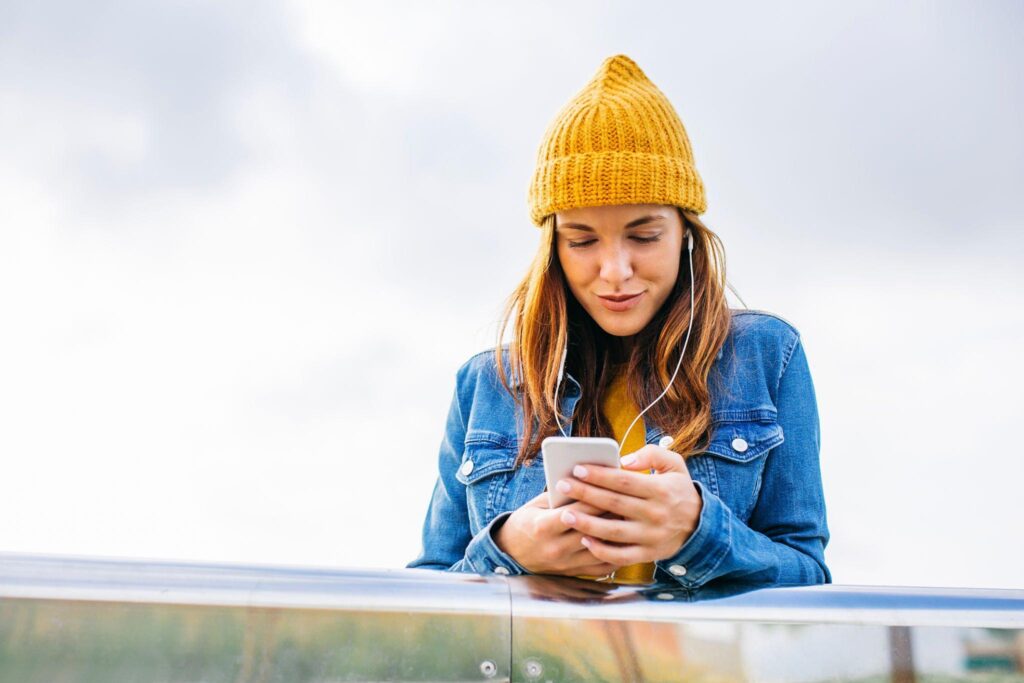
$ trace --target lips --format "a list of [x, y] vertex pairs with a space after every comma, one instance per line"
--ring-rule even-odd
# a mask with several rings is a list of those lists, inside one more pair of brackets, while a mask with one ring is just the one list
[[616, 312], [620, 312], [628, 310], [636, 306], [646, 293], [640, 292], [635, 294], [607, 295], [598, 295], [598, 298], [602, 305], [609, 310]]
[[627, 300], [639, 295], [643, 293], [641, 292], [634, 294], [608, 295], [598, 295], [602, 298], [608, 299], [610, 300], [619, 302]]

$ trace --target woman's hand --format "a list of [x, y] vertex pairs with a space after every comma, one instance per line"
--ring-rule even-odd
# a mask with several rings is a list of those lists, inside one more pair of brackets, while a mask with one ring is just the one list
[[[689, 474], [683, 458], [679, 454], [654, 445], [648, 445], [621, 460], [622, 469], [592, 465], [575, 467], [574, 477], [558, 482], [559, 490], [578, 501], [619, 515], [623, 519], [603, 519], [583, 510], [578, 511], [569, 506], [559, 509], [561, 521], [568, 527], [581, 532], [581, 541], [599, 561], [622, 566], [636, 563], [658, 561], [675, 555], [696, 528], [702, 507], [701, 497]], [[658, 473], [653, 475], [643, 472], [652, 468]]]
[[581, 542], [581, 534], [568, 527], [561, 518], [564, 511], [597, 519], [606, 511], [579, 501], [553, 509], [548, 508], [548, 493], [545, 491], [513, 512], [495, 533], [495, 541], [499, 548], [531, 573], [555, 574], [574, 576], [605, 576], [619, 566], [597, 559]]

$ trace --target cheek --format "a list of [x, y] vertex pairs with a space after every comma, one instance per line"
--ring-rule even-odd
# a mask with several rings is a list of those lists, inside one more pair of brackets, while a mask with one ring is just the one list
[[589, 281], [589, 268], [586, 260], [575, 255], [560, 252], [559, 255], [561, 266], [566, 279], [571, 289], [575, 292], [584, 287]]
[[680, 257], [678, 251], [671, 250], [658, 254], [648, 262], [649, 267], [648, 272], [651, 280], [670, 288], [675, 282], [678, 276], [680, 267]]

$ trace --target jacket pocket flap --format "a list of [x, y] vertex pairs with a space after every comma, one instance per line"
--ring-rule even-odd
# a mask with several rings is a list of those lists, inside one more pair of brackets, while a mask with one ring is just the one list
[[784, 441], [783, 431], [777, 421], [765, 419], [760, 421], [743, 420], [739, 421], [714, 421], [712, 440], [705, 452], [736, 462], [748, 462], [760, 456]]
[[477, 432], [467, 434], [466, 445], [462, 464], [456, 472], [456, 479], [462, 483], [468, 485], [475, 483], [489, 476], [502, 472], [513, 471], [517, 452], [515, 444], [509, 444], [507, 439], [499, 434]]

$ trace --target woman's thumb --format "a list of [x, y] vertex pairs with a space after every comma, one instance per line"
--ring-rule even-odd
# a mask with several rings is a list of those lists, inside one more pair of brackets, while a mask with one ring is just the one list
[[660, 473], [675, 471], [687, 471], [684, 460], [678, 453], [650, 444], [622, 458], [619, 462], [623, 468], [634, 471], [653, 470]]
[[539, 494], [524, 504], [524, 506], [537, 507], [545, 509], [549, 507], [549, 496], [546, 486]]

